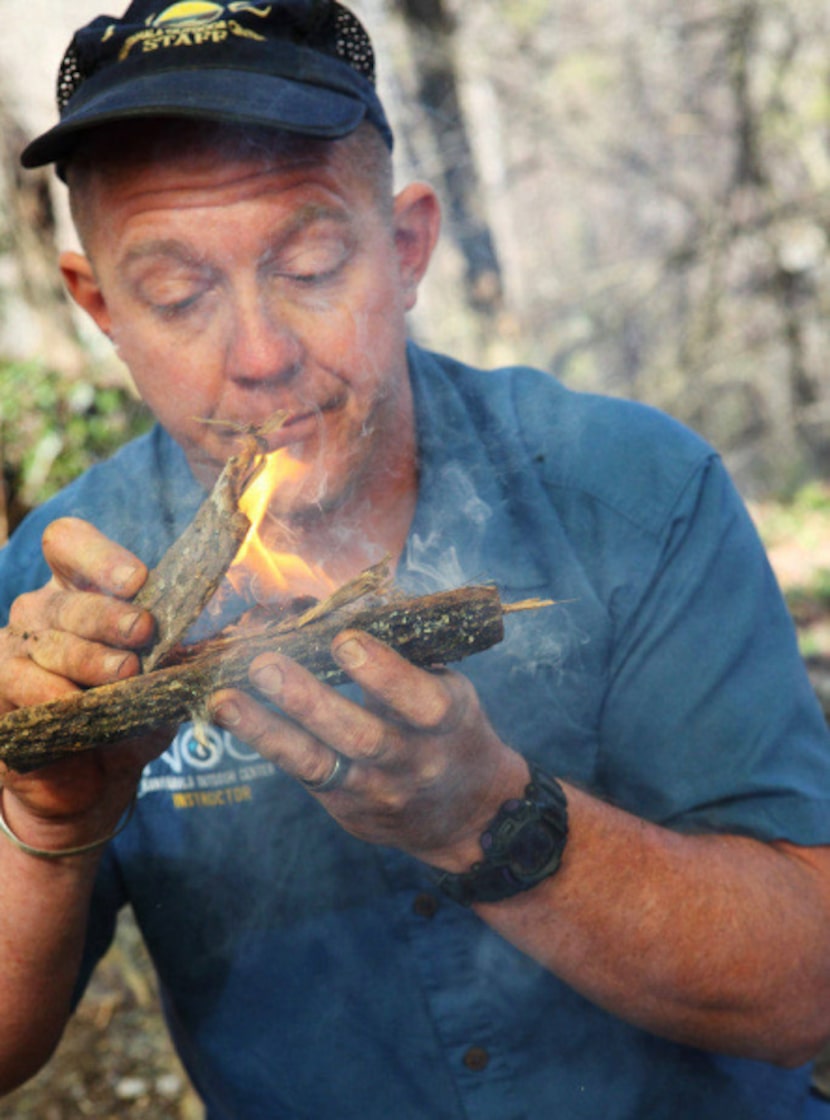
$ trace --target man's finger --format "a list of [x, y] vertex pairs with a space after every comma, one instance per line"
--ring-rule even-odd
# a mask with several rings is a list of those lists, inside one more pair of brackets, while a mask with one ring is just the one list
[[124, 602], [99, 593], [61, 590], [50, 583], [46, 588], [20, 596], [13, 606], [9, 621], [18, 637], [46, 630], [59, 630], [89, 640], [120, 648], [138, 649], [150, 642], [154, 629], [154, 622], [151, 615]]
[[294, 778], [312, 782], [321, 780], [330, 774], [332, 766], [332, 750], [304, 727], [283, 715], [267, 708], [246, 693], [235, 690], [224, 690], [212, 696], [210, 704], [211, 717], [217, 725], [223, 727]]
[[394, 745], [389, 727], [381, 718], [319, 681], [309, 672], [290, 659], [276, 654], [266, 654], [254, 660], [251, 667], [251, 681], [264, 697], [279, 707], [284, 714], [326, 746], [353, 759], [358, 759], [377, 764], [385, 761]]
[[24, 656], [8, 659], [4, 666], [3, 679], [3, 690], [0, 696], [0, 714], [5, 714], [16, 709], [36, 705], [78, 692], [78, 687], [68, 680], [43, 669]]
[[333, 641], [332, 652], [335, 660], [365, 691], [398, 719], [421, 731], [444, 731], [457, 721], [458, 690], [452, 686], [454, 675], [443, 672], [429, 672], [414, 666], [389, 647], [364, 632], [356, 631], [344, 631]]
[[109, 647], [99, 643], [83, 640], [59, 630], [47, 630], [28, 634], [24, 640], [24, 648], [30, 659], [43, 669], [81, 685], [90, 687], [109, 683], [132, 676], [139, 672], [140, 666], [137, 654], [126, 650]]
[[85, 590], [94, 589], [116, 597], [127, 598], [134, 596], [146, 580], [148, 568], [129, 551], [111, 540], [89, 523], [76, 518], [61, 518], [48, 525], [44, 532], [42, 542], [44, 555], [58, 582], [64, 587]]

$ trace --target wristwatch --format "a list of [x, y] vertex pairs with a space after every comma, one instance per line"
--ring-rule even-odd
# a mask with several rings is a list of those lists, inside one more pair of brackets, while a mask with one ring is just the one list
[[526, 891], [555, 874], [561, 863], [568, 836], [567, 799], [558, 781], [531, 762], [529, 766], [531, 778], [522, 798], [507, 800], [479, 838], [484, 857], [467, 872], [454, 873], [433, 869], [437, 884], [442, 891], [455, 901], [467, 906], [477, 902], [496, 902]]

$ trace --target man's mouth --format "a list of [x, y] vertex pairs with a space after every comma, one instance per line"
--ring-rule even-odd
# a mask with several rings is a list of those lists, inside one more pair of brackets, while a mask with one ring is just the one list
[[319, 406], [288, 412], [281, 425], [274, 431], [264, 436], [270, 450], [275, 450], [293, 443], [303, 442], [319, 433], [327, 416], [341, 408], [345, 402], [342, 398], [333, 398]]
[[345, 396], [335, 396], [320, 405], [311, 406], [303, 405], [295, 409], [280, 410], [257, 420], [212, 420], [211, 424], [217, 429], [223, 441], [233, 443], [250, 436], [255, 436], [264, 451], [269, 453], [290, 445], [303, 442], [319, 434], [327, 416], [341, 409], [345, 403]]

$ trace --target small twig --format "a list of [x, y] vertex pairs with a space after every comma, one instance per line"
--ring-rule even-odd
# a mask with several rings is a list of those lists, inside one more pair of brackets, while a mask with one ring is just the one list
[[288, 417], [288, 412], [284, 410], [277, 410], [262, 425], [256, 425], [228, 420], [217, 420], [209, 418], [196, 418], [198, 422], [208, 426], [218, 427], [251, 441], [255, 444], [258, 452], [262, 454], [267, 453], [267, 441], [265, 437], [282, 428]]
[[536, 598], [533, 598], [521, 601], [503, 605], [503, 614], [517, 613], [523, 611], [532, 611], [551, 606], [575, 602], [576, 600], [571, 599], [567, 600], [545, 600]]
[[365, 570], [356, 577], [346, 583], [325, 599], [309, 608], [297, 617], [287, 619], [277, 628], [277, 632], [282, 632], [303, 627], [356, 601], [370, 594], [385, 590], [391, 579], [390, 560], [388, 556], [377, 564]]

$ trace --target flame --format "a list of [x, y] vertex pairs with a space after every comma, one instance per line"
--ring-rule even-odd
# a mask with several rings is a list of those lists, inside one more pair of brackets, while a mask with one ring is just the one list
[[265, 605], [282, 599], [309, 596], [321, 599], [332, 592], [334, 584], [320, 568], [307, 562], [300, 556], [287, 551], [276, 552], [266, 543], [265, 532], [272, 497], [280, 489], [298, 480], [306, 468], [283, 451], [279, 450], [265, 456], [262, 468], [242, 496], [238, 505], [251, 522], [251, 528], [225, 577], [236, 592], [249, 602]]

